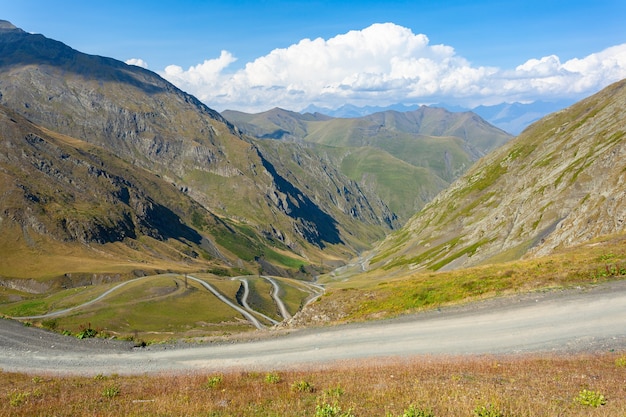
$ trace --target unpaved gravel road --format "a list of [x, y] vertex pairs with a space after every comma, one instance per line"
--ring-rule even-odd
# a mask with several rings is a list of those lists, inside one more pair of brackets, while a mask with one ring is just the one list
[[302, 366], [320, 366], [343, 360], [400, 357], [415, 355], [440, 355], [507, 354], [553, 352], [586, 352], [615, 350], [626, 351], [626, 281], [619, 281], [590, 288], [536, 293], [506, 297], [389, 320], [370, 323], [291, 331], [256, 331], [254, 341], [227, 342], [196, 344], [158, 345], [134, 349], [131, 344], [115, 341], [81, 340], [27, 327], [9, 320], [0, 320], [0, 368], [6, 371], [92, 375], [101, 374], [138, 374], [154, 372], [170, 372], [245, 370], [274, 370]]

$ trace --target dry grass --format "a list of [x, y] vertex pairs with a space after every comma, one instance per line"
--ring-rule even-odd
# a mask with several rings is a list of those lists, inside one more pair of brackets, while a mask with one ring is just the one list
[[[44, 415], [67, 416], [91, 415], [106, 416], [165, 416], [175, 415], [198, 416], [325, 416], [340, 415], [316, 413], [316, 406], [325, 404], [336, 405], [355, 416], [400, 416], [412, 405], [419, 409], [432, 411], [433, 416], [476, 416], [476, 409], [484, 406], [505, 416], [626, 416], [626, 356], [620, 352], [595, 355], [549, 356], [422, 357], [371, 362], [353, 362], [315, 370], [273, 372], [270, 379], [266, 373], [238, 372], [219, 374], [196, 373], [187, 375], [100, 376], [94, 378], [0, 373], [0, 416], [23, 416]], [[595, 408], [579, 404], [574, 399], [585, 389], [603, 394], [606, 404]], [[306, 384], [313, 390], [299, 390], [295, 387], [303, 380]]]

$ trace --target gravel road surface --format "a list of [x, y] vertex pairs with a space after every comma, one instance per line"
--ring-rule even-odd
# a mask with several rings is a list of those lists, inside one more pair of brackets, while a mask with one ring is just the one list
[[274, 370], [302, 366], [320, 366], [343, 360], [403, 357], [418, 355], [440, 355], [508, 354], [553, 352], [586, 352], [616, 350], [626, 350], [626, 280], [583, 289], [559, 290], [505, 297], [403, 317], [398, 319], [330, 327], [287, 331], [257, 330], [252, 341], [165, 345], [156, 345], [136, 349], [129, 343], [100, 339], [80, 340], [25, 326], [10, 320], [0, 320], [0, 367], [5, 371], [91, 375], [102, 374], [139, 374], [155, 372], [188, 372], [196, 370], [219, 371], [244, 369], [249, 370]]

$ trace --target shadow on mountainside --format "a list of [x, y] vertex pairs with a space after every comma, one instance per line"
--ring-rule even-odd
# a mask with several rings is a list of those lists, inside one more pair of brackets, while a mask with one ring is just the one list
[[278, 174], [274, 166], [259, 153], [260, 158], [264, 167], [270, 174], [273, 178], [279, 192], [283, 193], [288, 197], [285, 201], [287, 206], [283, 206], [282, 202], [279, 203], [279, 208], [289, 216], [294, 219], [299, 220], [302, 230], [299, 231], [307, 241], [316, 245], [321, 248], [325, 248], [325, 243], [332, 244], [339, 244], [343, 243], [340, 237], [336, 222], [334, 218], [326, 213], [321, 209], [302, 192], [287, 180]]

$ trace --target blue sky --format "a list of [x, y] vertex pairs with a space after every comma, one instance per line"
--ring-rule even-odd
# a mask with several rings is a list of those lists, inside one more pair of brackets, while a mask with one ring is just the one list
[[218, 110], [229, 108], [260, 112], [275, 106], [299, 110], [311, 104], [334, 108], [348, 103], [357, 105], [424, 104], [442, 102], [471, 106], [508, 101], [554, 100], [564, 98], [581, 98], [626, 75], [626, 4], [623, 0], [571, 1], [369, 1], [140, 1], [101, 1], [0, 0], [0, 17], [29, 32], [41, 33], [86, 53], [108, 56], [148, 67]]

